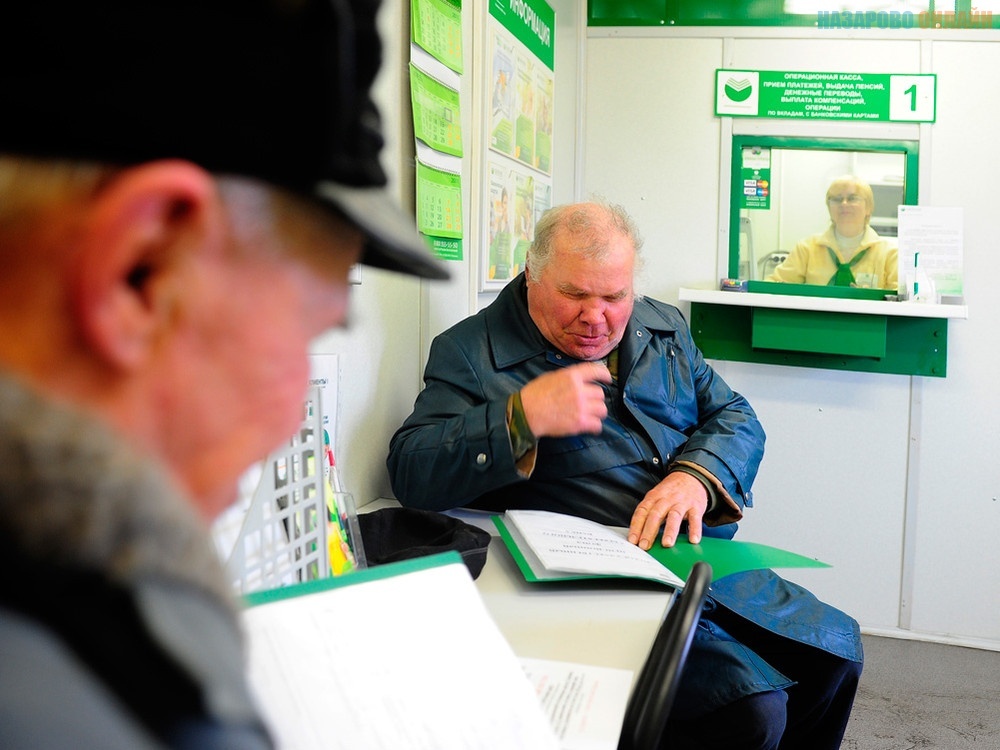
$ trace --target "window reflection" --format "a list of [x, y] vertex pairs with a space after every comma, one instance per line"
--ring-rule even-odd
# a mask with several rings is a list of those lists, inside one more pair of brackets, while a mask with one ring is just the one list
[[[895, 242], [898, 205], [906, 203], [907, 155], [901, 151], [889, 152], [819, 148], [790, 148], [735, 144], [734, 161], [738, 159], [739, 179], [732, 198], [740, 201], [738, 233], [738, 276], [742, 279], [782, 281], [801, 283], [895, 288], [896, 280], [895, 267], [891, 276], [880, 269], [890, 262], [885, 256], [892, 247], [891, 265], [895, 266]], [[814, 253], [815, 258], [827, 258], [825, 268], [814, 262], [813, 273], [805, 273], [801, 243], [819, 243], [823, 234], [844, 240], [835, 253]], [[864, 240], [872, 249], [859, 259], [853, 256]], [[787, 263], [798, 255], [795, 274]], [[854, 259], [855, 265], [849, 272], [840, 267]], [[862, 212], [867, 223], [864, 227], [855, 223]], [[868, 225], [876, 237], [866, 235]], [[876, 238], [882, 243], [876, 248], [873, 243]], [[857, 178], [857, 184], [851, 183], [848, 178]]]
[[834, 179], [827, 188], [825, 201], [831, 223], [822, 231], [802, 238], [780, 263], [763, 279], [770, 282], [878, 289], [896, 289], [898, 273], [897, 247], [892, 237], [882, 237], [870, 224], [874, 209], [873, 192], [868, 182], [855, 175], [844, 175]]

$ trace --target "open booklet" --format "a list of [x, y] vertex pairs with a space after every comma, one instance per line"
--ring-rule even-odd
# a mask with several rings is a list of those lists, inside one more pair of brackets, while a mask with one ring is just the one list
[[667, 548], [656, 542], [650, 550], [644, 551], [627, 541], [627, 529], [607, 526], [578, 517], [548, 511], [510, 510], [493, 518], [500, 535], [527, 581], [536, 582], [605, 577], [628, 577], [656, 581], [681, 589], [695, 562], [702, 560], [711, 564], [715, 580], [736, 572], [755, 569], [785, 567], [830, 567], [827, 563], [778, 548], [756, 543], [704, 537], [698, 545], [690, 544], [685, 535], [681, 535], [674, 547]]
[[459, 553], [451, 552], [356, 571], [350, 575], [299, 584], [247, 596], [243, 619], [248, 641], [248, 680], [280, 750], [331, 750], [339, 748], [434, 748], [438, 750], [533, 748], [557, 750], [561, 745], [524, 669], [489, 614]]

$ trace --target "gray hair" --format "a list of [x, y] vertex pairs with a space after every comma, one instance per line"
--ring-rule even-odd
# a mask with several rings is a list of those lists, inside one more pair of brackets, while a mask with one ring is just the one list
[[[0, 258], [12, 261], [11, 253], [19, 253], [18, 247], [5, 239], [17, 231], [35, 231], [44, 226], [46, 214], [60, 205], [81, 202], [96, 194], [124, 168], [119, 166], [79, 160], [39, 158], [0, 154]], [[233, 230], [243, 238], [283, 216], [282, 208], [288, 199], [282, 200], [282, 191], [250, 178], [227, 175], [213, 175], [223, 204], [232, 221]]]
[[95, 192], [112, 171], [110, 167], [102, 167], [92, 164], [40, 159], [16, 156], [0, 155], [0, 226], [5, 226], [29, 220], [36, 215], [39, 206], [73, 198], [82, 198]]
[[573, 251], [592, 259], [600, 259], [606, 256], [609, 236], [620, 233], [630, 240], [635, 250], [637, 269], [640, 265], [640, 253], [643, 242], [634, 219], [621, 206], [598, 199], [589, 202], [560, 205], [549, 209], [541, 216], [536, 225], [534, 239], [527, 252], [526, 267], [535, 279], [540, 276], [552, 258], [555, 237], [563, 230], [574, 236]]

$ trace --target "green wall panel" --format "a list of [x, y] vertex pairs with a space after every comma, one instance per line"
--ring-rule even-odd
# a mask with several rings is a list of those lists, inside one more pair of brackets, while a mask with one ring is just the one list
[[752, 331], [751, 344], [754, 349], [769, 349], [882, 358], [886, 355], [886, 316], [846, 313], [833, 313], [810, 310], [790, 310], [752, 307]]
[[[879, 373], [947, 377], [947, 319], [894, 316], [869, 316], [878, 321], [885, 321], [885, 349], [883, 357], [857, 351], [842, 353], [759, 347], [754, 346], [754, 314], [764, 308], [691, 302], [691, 328], [695, 341], [707, 358], [768, 364]], [[771, 310], [779, 315], [771, 323], [787, 315], [793, 322], [793, 327], [802, 321], [794, 322], [796, 310]], [[835, 321], [841, 313], [821, 313]]]

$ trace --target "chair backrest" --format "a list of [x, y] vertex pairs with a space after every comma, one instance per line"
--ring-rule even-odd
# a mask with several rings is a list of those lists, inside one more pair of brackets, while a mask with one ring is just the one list
[[637, 679], [629, 700], [617, 750], [652, 750], [659, 747], [679, 683], [683, 667], [692, 642], [712, 576], [710, 564], [699, 561], [693, 567], [682, 591], [674, 600], [659, 628], [650, 651]]

